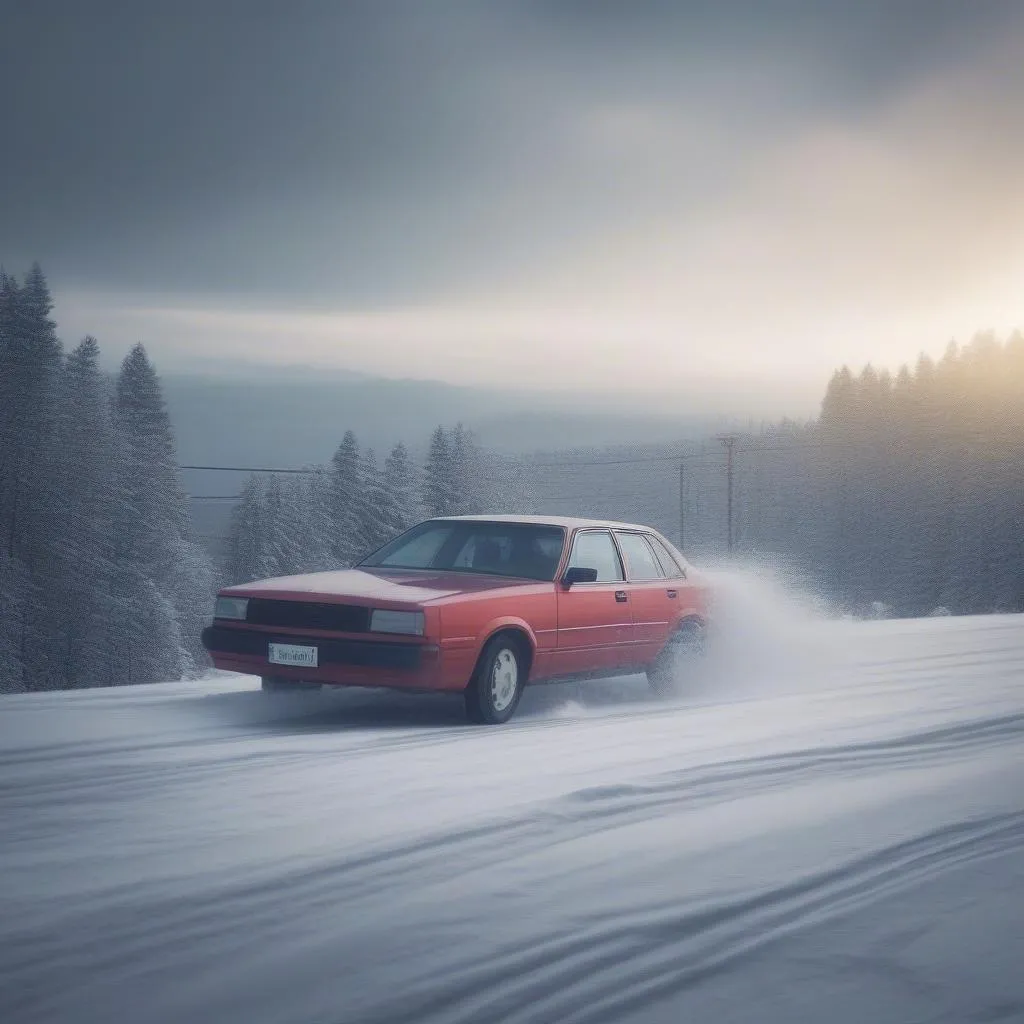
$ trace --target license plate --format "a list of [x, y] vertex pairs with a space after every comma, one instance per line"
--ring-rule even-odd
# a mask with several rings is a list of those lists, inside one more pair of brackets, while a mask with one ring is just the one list
[[314, 646], [307, 646], [273, 643], [268, 644], [268, 661], [273, 664], [314, 668], [318, 666], [318, 648]]

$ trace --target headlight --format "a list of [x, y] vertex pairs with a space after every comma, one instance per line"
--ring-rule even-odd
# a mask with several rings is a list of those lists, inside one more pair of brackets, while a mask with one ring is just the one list
[[423, 635], [424, 631], [424, 614], [420, 611], [401, 611], [376, 609], [371, 612], [370, 631], [398, 634]]
[[215, 603], [214, 618], [245, 621], [247, 614], [248, 598], [218, 596]]

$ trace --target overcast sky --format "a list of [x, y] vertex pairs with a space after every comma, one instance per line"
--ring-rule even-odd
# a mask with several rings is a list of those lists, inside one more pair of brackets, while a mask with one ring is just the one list
[[234, 361], [300, 363], [472, 383], [735, 395], [767, 389], [793, 403], [819, 397], [830, 369], [843, 362], [895, 365], [981, 328], [1024, 326], [1024, 3], [993, 0], [858, 0], [854, 2], [542, 2], [179, 0], [175, 2], [0, 0], [0, 261], [15, 270], [39, 258], [52, 281], [65, 340], [92, 331], [114, 357], [141, 338], [166, 370]]

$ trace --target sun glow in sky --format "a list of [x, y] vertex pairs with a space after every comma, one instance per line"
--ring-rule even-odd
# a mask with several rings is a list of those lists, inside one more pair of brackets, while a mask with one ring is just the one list
[[69, 29], [33, 67], [7, 61], [23, 87], [36, 76], [60, 95], [44, 134], [20, 106], [14, 113], [15, 158], [4, 168], [18, 188], [0, 190], [8, 265], [39, 259], [50, 274], [66, 339], [93, 332], [113, 359], [141, 338], [164, 370], [202, 369], [209, 361], [340, 368], [392, 376], [648, 396], [683, 393], [736, 408], [752, 393], [799, 413], [817, 402], [831, 370], [842, 363], [896, 366], [980, 330], [1024, 327], [1024, 8], [1000, 3], [955, 7], [912, 1], [898, 7], [869, 1], [853, 9], [732, 4], [730, 17], [685, 4], [542, 4], [530, 6], [395, 5], [305, 7], [237, 18], [135, 12], [98, 45], [109, 51], [84, 76], [74, 39], [89, 20], [69, 9]]

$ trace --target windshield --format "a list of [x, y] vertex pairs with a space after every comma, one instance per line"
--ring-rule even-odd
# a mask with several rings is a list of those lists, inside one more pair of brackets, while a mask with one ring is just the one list
[[415, 528], [379, 550], [359, 564], [364, 567], [382, 567], [405, 569], [455, 571], [553, 582], [564, 546], [565, 532], [561, 527], [514, 523], [467, 521], [430, 521]]

